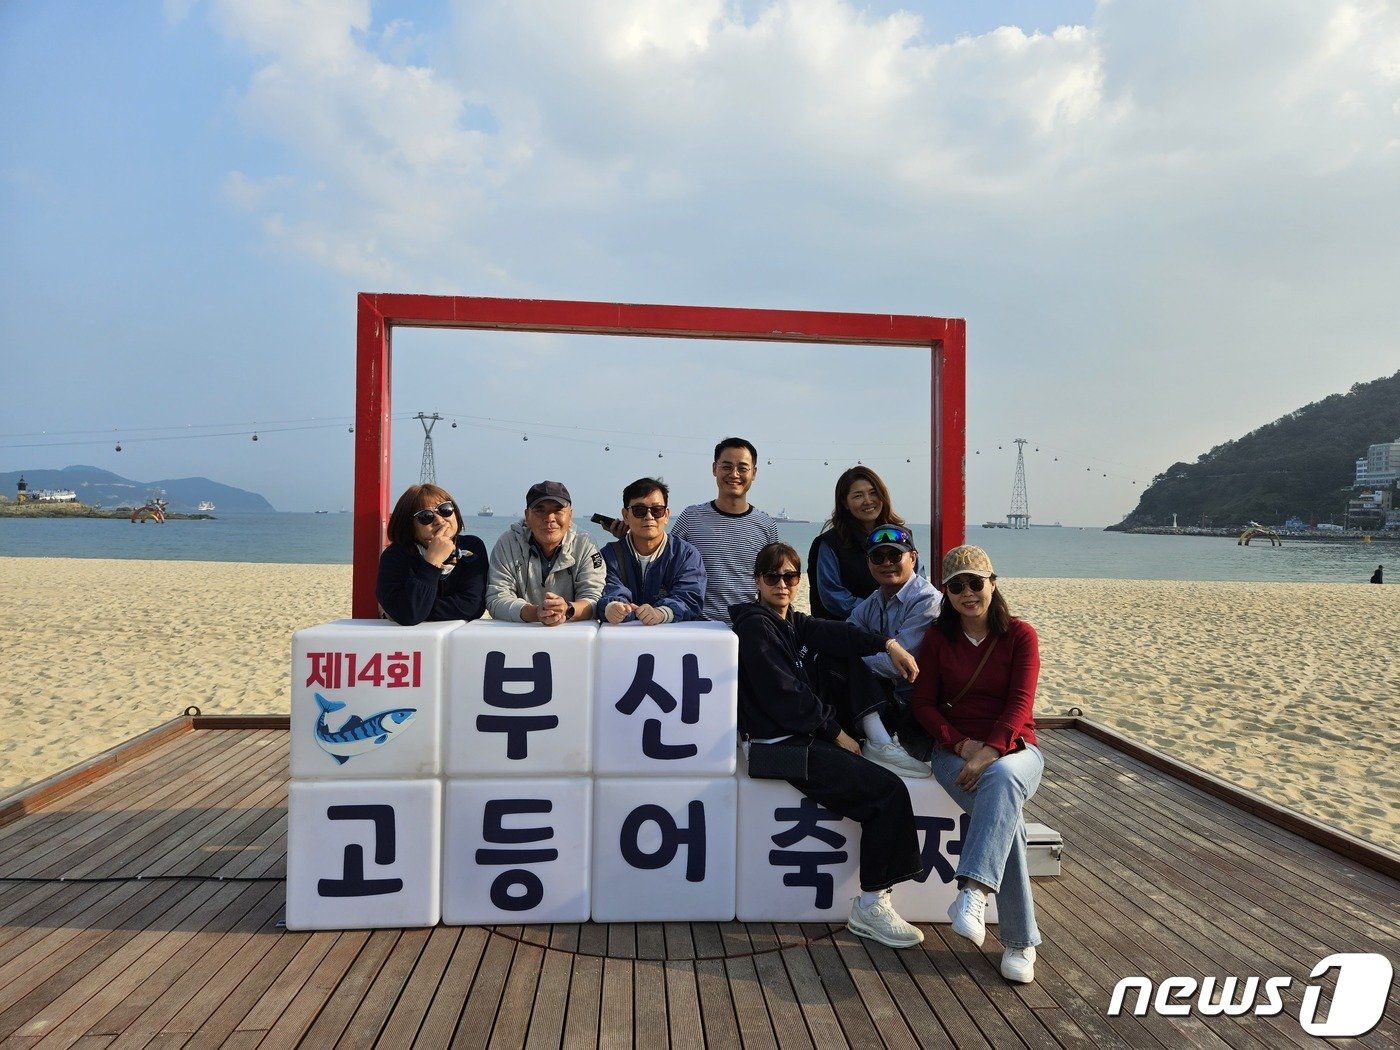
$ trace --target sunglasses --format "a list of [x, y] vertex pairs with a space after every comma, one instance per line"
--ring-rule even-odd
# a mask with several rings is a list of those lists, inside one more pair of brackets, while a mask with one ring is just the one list
[[790, 588], [795, 586], [799, 581], [802, 575], [800, 571], [792, 571], [784, 572], [768, 571], [759, 574], [759, 578], [769, 586], [776, 586], [781, 582]]
[[876, 565], [882, 565], [888, 563], [899, 563], [905, 552], [899, 550], [894, 548], [882, 548], [870, 553], [867, 557], [871, 564]]
[[639, 519], [644, 519], [649, 515], [655, 519], [660, 519], [665, 515], [668, 509], [667, 505], [650, 505], [637, 503], [630, 505], [627, 509], [631, 512], [633, 516]]
[[414, 513], [413, 520], [419, 524], [426, 526], [434, 523], [437, 517], [450, 518], [457, 512], [453, 503], [449, 502], [440, 503], [436, 508], [425, 508]]
[[890, 543], [914, 545], [912, 533], [907, 529], [897, 526], [884, 526], [871, 532], [866, 540], [866, 548], [881, 544]]
[[965, 588], [975, 593], [981, 593], [987, 580], [983, 577], [966, 574], [960, 574], [945, 583], [945, 591], [949, 594], [956, 596], [961, 594]]

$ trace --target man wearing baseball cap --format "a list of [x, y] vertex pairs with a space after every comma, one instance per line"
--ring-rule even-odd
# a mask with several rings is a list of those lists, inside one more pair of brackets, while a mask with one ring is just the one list
[[[902, 525], [883, 524], [868, 534], [865, 547], [868, 567], [877, 584], [877, 590], [859, 602], [847, 618], [852, 623], [887, 637], [895, 637], [908, 651], [917, 652], [929, 625], [938, 614], [941, 596], [937, 589], [914, 571], [918, 557], [912, 532]], [[888, 655], [881, 654], [863, 659], [867, 667], [874, 673], [889, 702], [864, 714], [859, 723], [864, 735], [862, 755], [904, 776], [917, 778], [929, 775], [929, 767], [915, 756], [928, 756], [932, 745], [927, 734], [910, 715], [909, 706], [913, 688], [895, 669]], [[899, 736], [892, 736], [890, 730], [897, 729]]]
[[493, 619], [556, 626], [570, 621], [590, 619], [603, 589], [605, 574], [603, 559], [592, 540], [572, 527], [572, 502], [568, 489], [558, 481], [543, 481], [530, 486], [526, 496], [524, 518], [499, 539], [493, 548], [487, 591], [487, 609]]

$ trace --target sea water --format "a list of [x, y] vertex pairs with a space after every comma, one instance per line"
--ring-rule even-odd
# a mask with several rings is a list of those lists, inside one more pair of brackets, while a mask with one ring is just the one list
[[[1109, 533], [1095, 528], [983, 529], [974, 525], [966, 539], [987, 549], [1001, 577], [1270, 581], [1366, 583], [1377, 564], [1392, 562], [1393, 578], [1400, 582], [1400, 542], [1285, 540], [1279, 548], [1258, 537], [1247, 547], [1230, 538]], [[44, 518], [0, 518], [0, 556], [342, 564], [351, 562], [352, 514], [268, 513], [219, 514], [211, 520], [174, 520], [134, 524], [124, 519]], [[489, 550], [516, 518], [465, 518], [466, 530], [481, 537]], [[819, 524], [780, 524], [780, 537], [797, 549], [805, 561]], [[922, 550], [931, 550], [928, 525], [912, 526]], [[599, 545], [612, 539], [589, 522], [580, 525]]]

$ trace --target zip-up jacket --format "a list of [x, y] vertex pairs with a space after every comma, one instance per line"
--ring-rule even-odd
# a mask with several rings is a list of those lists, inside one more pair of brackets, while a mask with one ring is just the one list
[[605, 577], [603, 558], [590, 538], [570, 526], [565, 535], [546, 574], [545, 559], [524, 522], [516, 522], [497, 541], [491, 553], [486, 599], [487, 609], [493, 619], [522, 622], [522, 611], [527, 604], [541, 606], [546, 590], [569, 600], [585, 600], [596, 604], [602, 593]]
[[757, 602], [731, 606], [732, 628], [739, 637], [738, 718], [741, 734], [760, 741], [799, 733], [833, 741], [842, 730], [832, 707], [824, 702], [815, 690], [810, 672], [818, 653], [839, 657], [863, 657], [882, 652], [887, 640], [882, 636], [845, 621], [820, 620], [790, 609], [785, 620]]
[[[606, 574], [606, 582], [596, 609], [597, 619], [604, 620], [608, 602], [617, 601], [669, 610], [672, 623], [701, 619], [706, 590], [706, 573], [700, 553], [691, 543], [669, 535], [643, 579], [639, 561], [626, 537], [606, 545], [602, 551]], [[638, 580], [640, 593], [634, 595], [632, 587]]]

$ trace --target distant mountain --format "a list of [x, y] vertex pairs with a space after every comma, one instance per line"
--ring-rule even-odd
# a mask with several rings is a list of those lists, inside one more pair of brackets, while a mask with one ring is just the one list
[[1354, 480], [1356, 459], [1365, 455], [1370, 445], [1400, 439], [1400, 371], [1392, 376], [1354, 385], [1347, 394], [1336, 394], [1306, 406], [1201, 455], [1193, 465], [1178, 461], [1156, 476], [1132, 513], [1112, 529], [1121, 530], [1145, 526], [1171, 526], [1174, 512], [1180, 526], [1200, 525], [1204, 516], [1213, 527], [1241, 526], [1251, 520], [1275, 525], [1294, 515], [1306, 521], [1339, 521]]
[[95, 466], [75, 465], [58, 470], [35, 470], [0, 472], [0, 493], [11, 499], [15, 497], [17, 481], [23, 476], [30, 490], [45, 489], [73, 489], [83, 503], [106, 507], [139, 506], [158, 493], [169, 502], [169, 509], [179, 512], [195, 512], [202, 501], [214, 502], [217, 512], [274, 511], [272, 505], [261, 495], [200, 477], [144, 481], [134, 481]]

